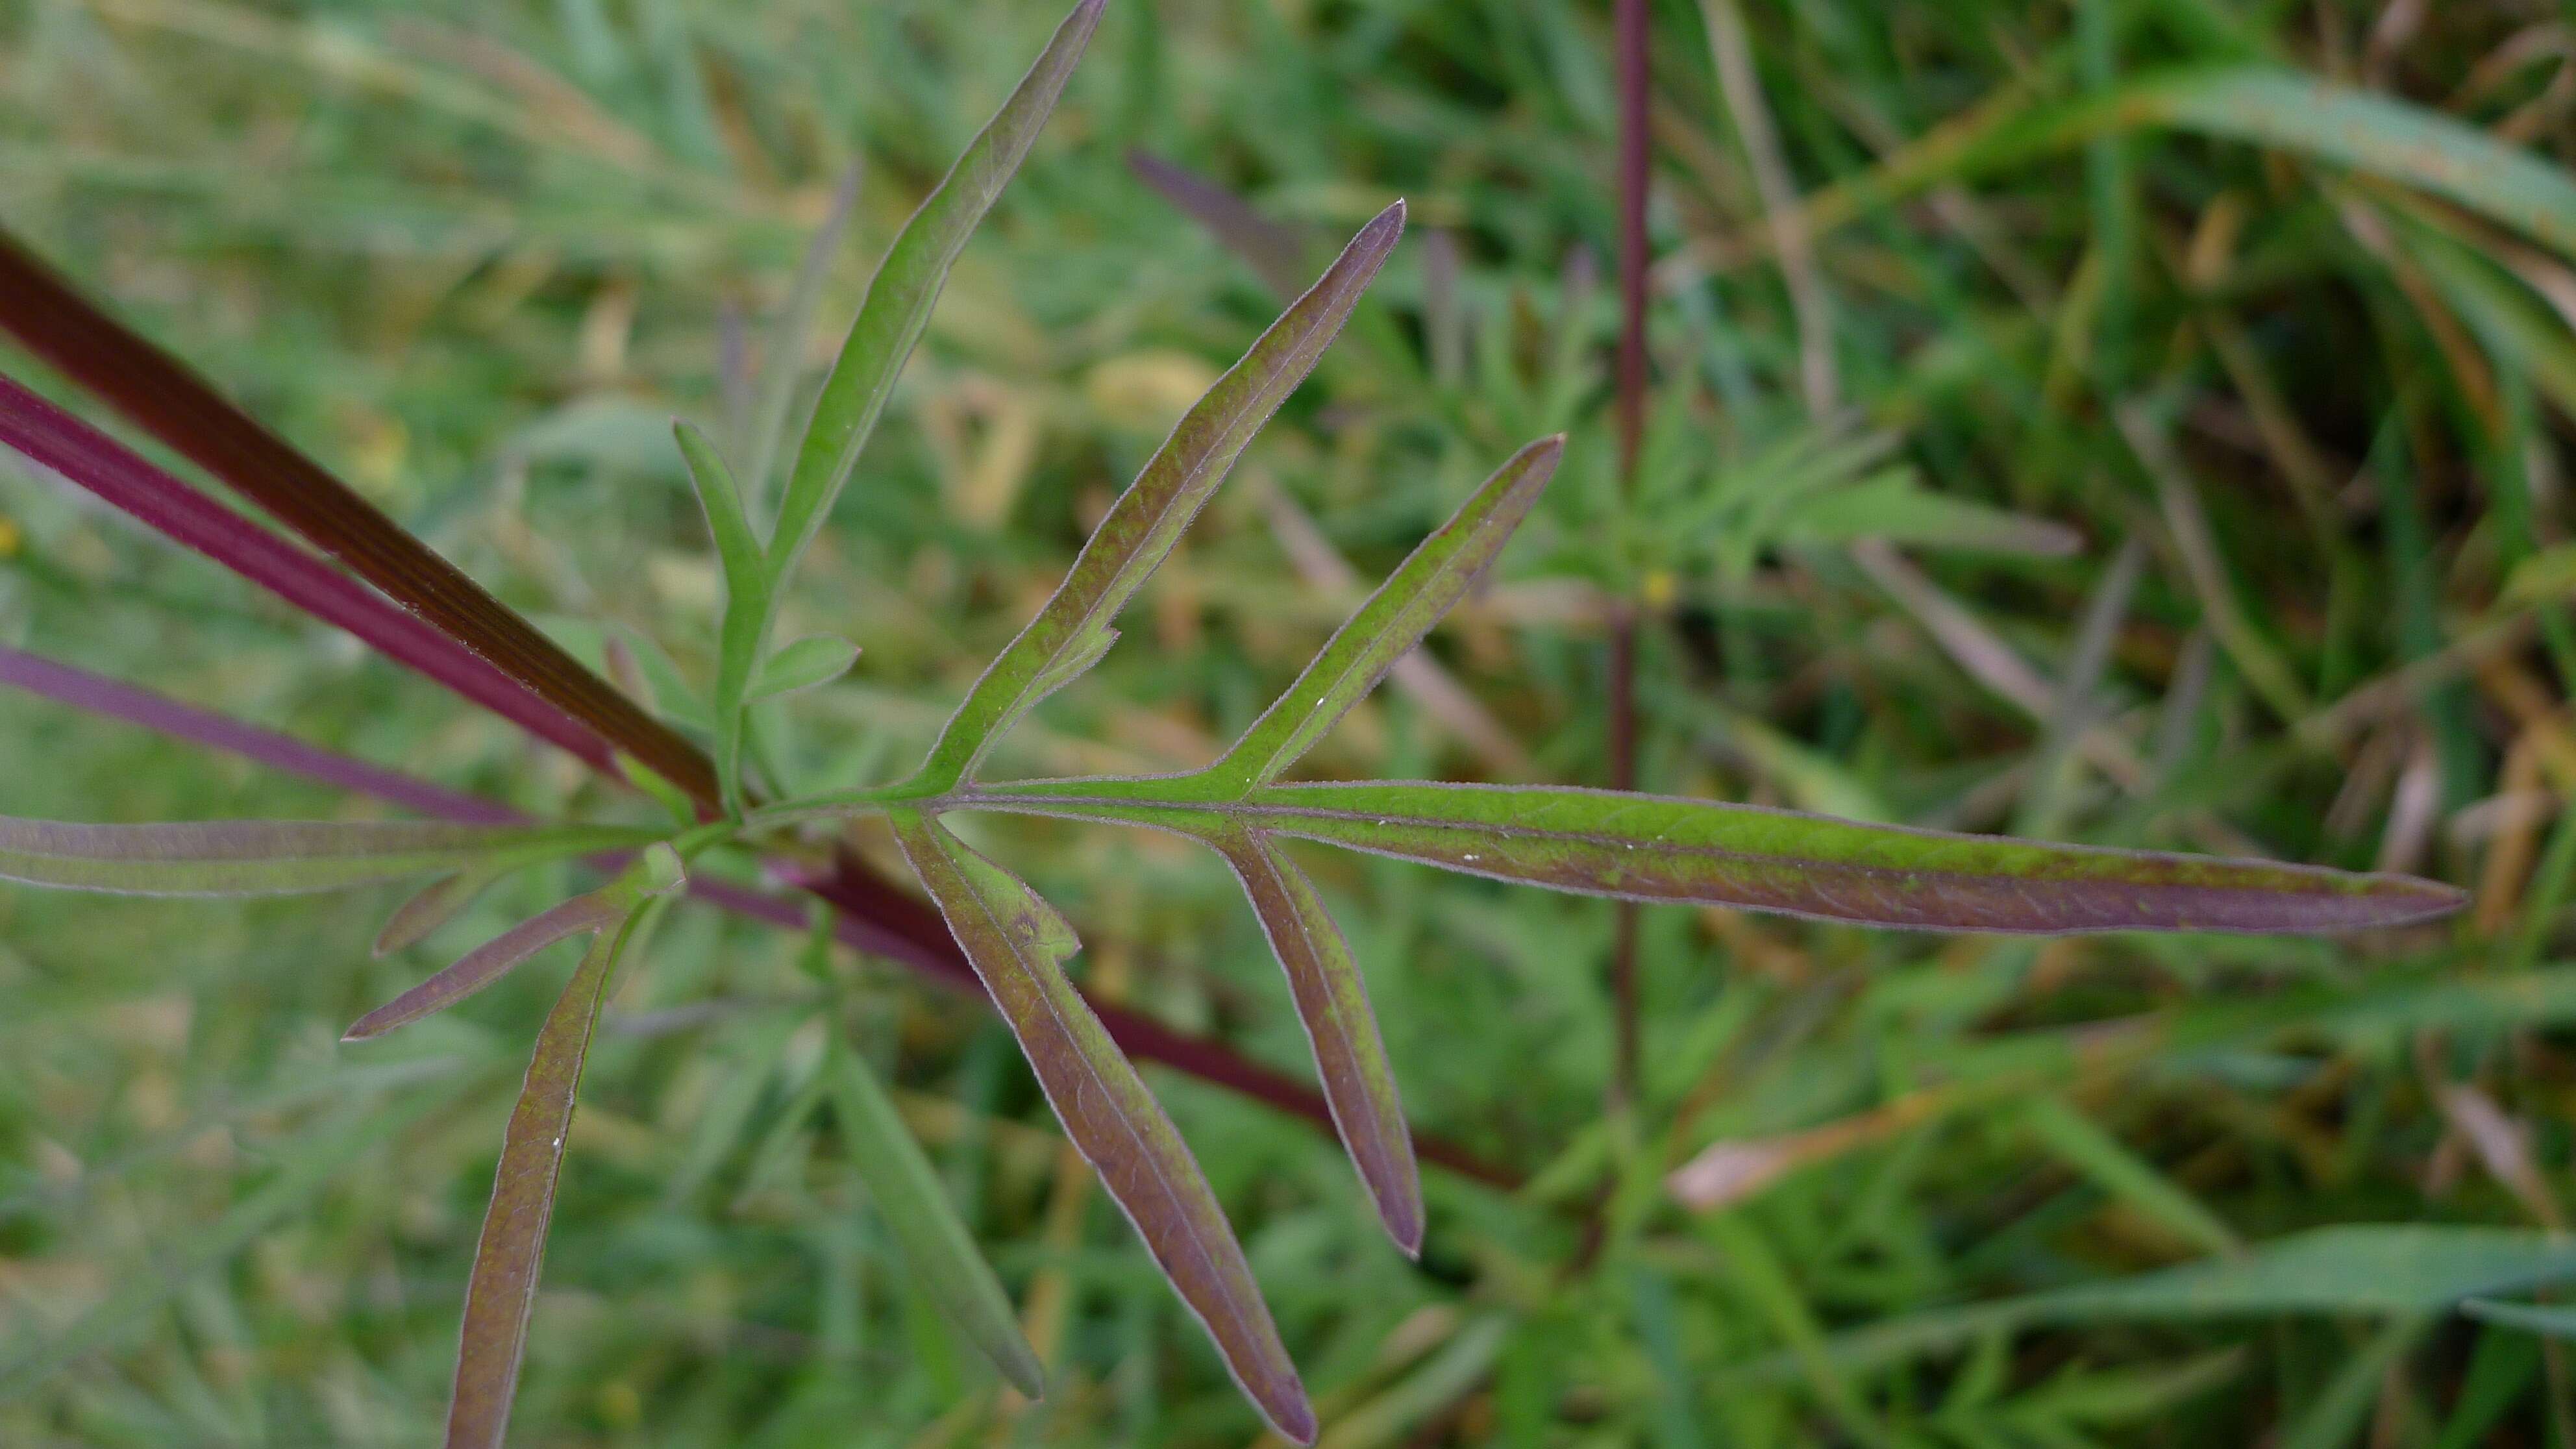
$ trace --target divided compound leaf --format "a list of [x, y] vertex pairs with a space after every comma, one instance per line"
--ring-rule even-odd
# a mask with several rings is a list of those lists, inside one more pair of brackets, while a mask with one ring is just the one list
[[1315, 1434], [1314, 1414], [1242, 1252], [1207, 1182], [1172, 1123], [1062, 971], [1079, 944], [1065, 921], [1024, 883], [965, 846], [946, 827], [915, 810], [899, 808], [888, 813], [897, 842], [1009, 1024], [1067, 1133], [1134, 1224], [1163, 1272], [1205, 1326], [1232, 1374], [1277, 1430], [1303, 1444]]

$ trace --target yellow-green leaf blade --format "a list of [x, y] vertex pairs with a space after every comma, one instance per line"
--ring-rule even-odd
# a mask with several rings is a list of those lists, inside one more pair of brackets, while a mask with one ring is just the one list
[[1388, 1233], [1408, 1255], [1419, 1257], [1425, 1217], [1417, 1166], [1395, 1079], [1360, 973], [1346, 941], [1306, 875], [1271, 842], [1249, 832], [1212, 832], [1209, 838], [1237, 874], [1288, 979], [1296, 1009], [1308, 1035], [1320, 1081], [1338, 1131]]
[[1399, 200], [1363, 227], [1330, 267], [1195, 404], [1093, 533], [1055, 594], [985, 672], [944, 729], [914, 783], [925, 790], [945, 791], [966, 777], [985, 751], [1023, 712], [1105, 652], [1111, 624], [1196, 516], [1254, 436], [1317, 363], [1402, 234], [1405, 207]]
[[1529, 511], [1563, 454], [1564, 438], [1558, 435], [1531, 442], [1504, 463], [1441, 528], [1430, 535], [1331, 639], [1282, 696], [1207, 773], [1215, 780], [1238, 788], [1271, 781], [1303, 755], [1473, 588]]
[[1244, 1258], [1211, 1189], [1176, 1129], [1061, 970], [1078, 944], [1060, 916], [1018, 879], [969, 849], [946, 828], [914, 811], [896, 810], [888, 818], [903, 851], [1010, 1026], [1071, 1140], [1092, 1164], [1180, 1295], [1201, 1320], [1244, 1391], [1279, 1431], [1303, 1444], [1315, 1437], [1314, 1414]]
[[835, 1037], [829, 1091], [852, 1158], [882, 1216], [905, 1249], [906, 1269], [917, 1276], [954, 1322], [1017, 1390], [1032, 1400], [1043, 1395], [1044, 1369], [1023, 1335], [1008, 1298], [948, 1198], [937, 1171], [908, 1130], [866, 1061]]

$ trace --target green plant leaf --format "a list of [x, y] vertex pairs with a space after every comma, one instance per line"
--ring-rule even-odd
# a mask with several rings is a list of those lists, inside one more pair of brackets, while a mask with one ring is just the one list
[[1054, 595], [981, 677], [947, 724], [911, 787], [928, 794], [948, 790], [970, 773], [983, 754], [1029, 707], [1094, 663], [1110, 644], [1113, 620], [1174, 546], [1253, 437], [1318, 361], [1401, 236], [1405, 205], [1398, 200], [1366, 225], [1315, 283], [1190, 410], [1092, 535]]
[[571, 855], [634, 848], [655, 838], [658, 832], [610, 827], [501, 827], [429, 822], [325, 822], [237, 821], [98, 825], [0, 817], [0, 879], [41, 886], [138, 895], [210, 897], [297, 894], [353, 888], [466, 867], [503, 868]]
[[1121, 821], [1197, 834], [1221, 824], [1293, 836], [1503, 880], [1642, 901], [1687, 901], [1888, 927], [2051, 934], [2127, 930], [2333, 932], [2418, 922], [2456, 911], [2466, 898], [2454, 887], [2411, 877], [2352, 873], [2299, 865], [2045, 843], [1858, 823], [1761, 807], [1575, 788], [1388, 782], [1271, 785], [1236, 799], [1196, 775], [1158, 778], [1022, 783], [975, 793], [960, 805]]
[[768, 574], [774, 597], [821, 526], [892, 392], [895, 379], [923, 331], [952, 263], [1031, 147], [1097, 25], [1106, 0], [1080, 0], [1018, 86], [898, 235], [873, 277], [850, 332], [819, 397], [800, 447], [768, 552]]
[[2557, 1339], [2576, 1339], [2576, 1305], [2549, 1303], [2525, 1303], [2486, 1298], [2472, 1298], [2460, 1304], [2461, 1311], [2468, 1317]]
[[1222, 1210], [1177, 1130], [1065, 975], [1061, 966], [1080, 946], [1068, 924], [1024, 883], [968, 848], [943, 826], [916, 811], [897, 808], [888, 817], [899, 845], [1012, 1029], [1065, 1130], [1128, 1216], [1180, 1296], [1200, 1318], [1237, 1381], [1278, 1431], [1301, 1444], [1314, 1440], [1314, 1413]]
[[1425, 1220], [1418, 1171], [1396, 1084], [1360, 972], [1344, 938], [1306, 875], [1269, 840], [1245, 831], [1223, 831], [1208, 836], [1239, 878], [1286, 974], [1337, 1129], [1390, 1237], [1410, 1256], [1419, 1257]]
[[836, 636], [814, 635], [794, 640], [770, 655], [762, 665], [746, 697], [746, 703], [756, 703], [827, 684], [848, 671], [861, 652], [858, 646]]
[[636, 910], [614, 930], [601, 930], [540, 1029], [519, 1100], [506, 1129], [492, 1196], [467, 1286], [458, 1360], [445, 1441], [447, 1449], [498, 1449], [502, 1446], [523, 1354], [576, 1093], [590, 1042], [616, 964], [644, 911]]
[[1474, 586], [1529, 511], [1562, 456], [1564, 440], [1560, 435], [1533, 441], [1504, 463], [1439, 530], [1430, 535], [1333, 637], [1280, 698], [1207, 773], [1215, 781], [1245, 789], [1271, 781], [1314, 746]]
[[1044, 1392], [1043, 1366], [1024, 1338], [1008, 1297], [948, 1198], [939, 1174], [903, 1123], [868, 1062], [835, 1034], [832, 1040], [828, 1090], [852, 1159], [878, 1209], [904, 1249], [905, 1268], [919, 1279], [945, 1312], [1021, 1394], [1035, 1400]]
[[742, 717], [770, 621], [769, 575], [764, 554], [753, 533], [731, 471], [710, 442], [693, 425], [675, 421], [673, 429], [709, 525], [722, 570], [725, 596], [712, 715], [716, 736], [716, 768], [726, 811], [739, 815], [743, 804], [741, 781]]

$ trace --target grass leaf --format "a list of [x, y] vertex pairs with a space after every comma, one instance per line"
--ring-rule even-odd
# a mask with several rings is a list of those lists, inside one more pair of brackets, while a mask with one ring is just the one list
[[456, 1373], [445, 1442], [448, 1449], [501, 1449], [523, 1354], [575, 1098], [590, 1041], [616, 963], [643, 912], [637, 910], [614, 931], [601, 931], [540, 1029], [521, 1094], [506, 1130], [495, 1183], [467, 1288]]
[[1276, 1429], [1303, 1444], [1316, 1434], [1313, 1412], [1240, 1249], [1209, 1186], [1176, 1129], [1064, 974], [1061, 966], [1079, 947], [1069, 925], [1024, 883], [968, 848], [944, 827], [914, 810], [896, 810], [888, 816], [899, 844], [1010, 1025], [1066, 1131], [1137, 1228], [1164, 1273], [1206, 1327], [1233, 1375]]
[[1174, 546], [1253, 437], [1315, 365], [1393, 248], [1404, 226], [1404, 204], [1398, 200], [1365, 225], [1322, 276], [1190, 410], [1092, 535], [1055, 594], [982, 676], [946, 726], [913, 784], [929, 793], [946, 790], [967, 776], [986, 749], [1027, 709], [1106, 652], [1113, 620]]
[[1563, 454], [1562, 435], [1530, 442], [1497, 470], [1440, 529], [1429, 535], [1325, 646], [1291, 686], [1208, 773], [1220, 781], [1246, 788], [1271, 781], [1309, 750], [1474, 586], [1529, 511]]
[[1396, 1084], [1356, 961], [1308, 877], [1269, 840], [1246, 831], [1213, 832], [1209, 839], [1236, 872], [1286, 974], [1336, 1126], [1390, 1236], [1409, 1256], [1419, 1256], [1425, 1220], [1418, 1171]]
[[844, 639], [826, 634], [802, 637], [781, 647], [764, 662], [745, 700], [751, 704], [831, 683], [849, 670], [860, 653], [859, 647]]
[[832, 1103], [852, 1159], [881, 1214], [901, 1245], [906, 1266], [957, 1325], [1020, 1393], [1033, 1400], [1044, 1390], [1043, 1367], [1023, 1335], [1009, 1299], [949, 1200], [938, 1172], [904, 1124], [867, 1061], [836, 1035], [827, 1069]]
[[819, 529], [881, 414], [899, 373], [925, 328], [950, 266], [1033, 144], [1097, 25], [1107, 0], [1080, 0], [1010, 97], [900, 232], [879, 267], [822, 393], [799, 449], [768, 554], [771, 593], [779, 591]]
[[324, 822], [238, 821], [129, 824], [92, 824], [0, 817], [0, 879], [51, 887], [139, 895], [206, 897], [299, 894], [359, 887], [462, 867], [516, 864], [644, 844], [654, 832], [610, 827], [514, 828], [432, 822]]
[[1887, 927], [2048, 934], [2127, 930], [2333, 932], [2412, 923], [2452, 913], [2466, 898], [2454, 887], [2412, 877], [2344, 872], [2300, 865], [2046, 843], [1867, 824], [1754, 806], [1574, 788], [1384, 782], [1272, 785], [1235, 800], [1197, 775], [1158, 778], [1025, 783], [975, 794], [978, 807], [1117, 820], [1199, 834], [1218, 821], [1529, 885], [1643, 901], [1688, 901]]

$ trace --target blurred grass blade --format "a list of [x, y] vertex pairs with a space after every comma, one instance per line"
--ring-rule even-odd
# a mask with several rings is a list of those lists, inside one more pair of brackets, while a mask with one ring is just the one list
[[[2468, 1300], [2576, 1279], [2576, 1244], [2536, 1231], [2442, 1224], [2343, 1224], [2302, 1231], [2258, 1246], [2243, 1258], [2207, 1260], [2107, 1282], [2083, 1284], [1999, 1301], [1939, 1309], [1840, 1333], [1822, 1345], [1828, 1359], [1847, 1372], [1865, 1371], [1923, 1353], [1941, 1351], [1981, 1335], [2041, 1325], [2175, 1322], [2304, 1314], [2400, 1317], [2448, 1310]], [[1784, 1354], [1745, 1363], [1722, 1379], [1778, 1382], [1797, 1376], [1804, 1366]]]
[[1312, 270], [1313, 245], [1301, 230], [1269, 219], [1235, 194], [1197, 174], [1142, 149], [1131, 149], [1126, 158], [1131, 171], [1143, 182], [1192, 219], [1255, 272], [1278, 298], [1296, 297]]
[[1032, 1400], [1043, 1396], [1043, 1367], [1022, 1333], [1008, 1297], [974, 1243], [970, 1231], [950, 1203], [939, 1174], [901, 1120], [872, 1069], [860, 1054], [835, 1034], [827, 1067], [831, 1100], [852, 1159], [879, 1210], [904, 1250], [905, 1266], [1016, 1390]]
[[1441, 528], [1430, 535], [1339, 630], [1287, 690], [1208, 773], [1223, 785], [1245, 788], [1272, 781], [1309, 750], [1474, 587], [1535, 502], [1563, 454], [1564, 438], [1559, 435], [1529, 443], [1498, 469]]
[[467, 954], [387, 1004], [365, 1014], [344, 1032], [343, 1042], [370, 1039], [448, 1007], [476, 993], [548, 947], [569, 937], [595, 932], [619, 921], [625, 913], [625, 906], [601, 891], [569, 899], [523, 922]]
[[1253, 437], [1318, 361], [1401, 236], [1405, 204], [1398, 200], [1365, 225], [1323, 275], [1190, 410], [1095, 531], [1056, 592], [982, 676], [946, 726], [913, 784], [930, 791], [944, 791], [966, 777], [987, 747], [1049, 690], [1061, 686], [1106, 649], [1113, 620], [1170, 551]]
[[2242, 1253], [2243, 1243], [2232, 1228], [2206, 1205], [2090, 1119], [2054, 1095], [2033, 1096], [2022, 1109], [2024, 1124], [2051, 1153], [2144, 1217], [2160, 1225], [2181, 1240], [2221, 1256]]
[[858, 646], [832, 635], [817, 635], [800, 638], [781, 647], [764, 662], [746, 697], [746, 702], [755, 703], [817, 687], [837, 679], [851, 668], [861, 651]]
[[403, 903], [390, 915], [373, 944], [372, 954], [379, 958], [413, 947], [453, 919], [505, 873], [503, 869], [484, 866], [462, 871], [429, 884]]
[[770, 332], [743, 454], [749, 463], [744, 478], [747, 513], [756, 518], [762, 515], [799, 382], [803, 375], [805, 350], [834, 256], [844, 236], [858, 193], [863, 166], [855, 158], [838, 178], [826, 218], [811, 241]]
[[2097, 122], [2120, 126], [2161, 125], [2286, 149], [2372, 173], [2440, 196], [2524, 231], [2564, 252], [2576, 253], [2576, 184], [2558, 164], [2437, 111], [2392, 96], [2271, 67], [2246, 67], [2157, 78], [2101, 102]]
[[2018, 933], [2179, 930], [2313, 933], [2408, 924], [2449, 914], [2465, 903], [2462, 891], [2432, 881], [2270, 862], [2055, 844], [1852, 822], [1755, 806], [1574, 788], [1397, 782], [1271, 785], [1237, 799], [1188, 777], [1025, 783], [976, 794], [978, 807], [1116, 820], [1197, 834], [1220, 822], [1547, 888], [1645, 901], [1683, 901], [1890, 927]]
[[232, 896], [298, 894], [351, 888], [470, 866], [516, 863], [636, 846], [653, 837], [649, 831], [603, 827], [528, 829], [433, 822], [326, 822], [236, 821], [99, 825], [0, 817], [0, 880], [71, 889], [156, 896]]
[[718, 556], [725, 592], [713, 709], [716, 738], [716, 768], [723, 806], [729, 814], [739, 814], [743, 805], [741, 778], [742, 714], [769, 620], [770, 604], [766, 561], [746, 514], [742, 497], [729, 467], [700, 430], [684, 422], [674, 422], [674, 432], [706, 518]]
[[615, 929], [601, 931], [541, 1027], [519, 1099], [506, 1130], [493, 1191], [467, 1288], [456, 1373], [445, 1442], [447, 1449], [501, 1449], [519, 1372], [577, 1089], [591, 1038], [617, 960], [642, 913], [638, 910]]
[[1343, 936], [1305, 874], [1270, 841], [1245, 831], [1215, 833], [1209, 838], [1237, 874], [1287, 976], [1338, 1131], [1388, 1233], [1407, 1254], [1419, 1258], [1425, 1220], [1418, 1172], [1396, 1084], [1359, 969]]
[[2474, 1298], [2461, 1303], [2460, 1310], [2468, 1317], [2526, 1331], [2550, 1338], [2576, 1340], [2576, 1305], [2545, 1303], [2524, 1303], [2486, 1298]]
[[1098, 24], [1106, 0], [1080, 0], [1016, 89], [894, 241], [875, 275], [821, 395], [797, 455], [768, 553], [770, 591], [777, 594], [819, 529], [881, 414], [899, 373], [923, 331], [950, 267], [1032, 145]]
[[1237, 1381], [1278, 1431], [1302, 1444], [1313, 1441], [1316, 1420], [1247, 1263], [1205, 1178], [1173, 1125], [1061, 970], [1080, 945], [1061, 916], [1018, 879], [969, 849], [944, 827], [914, 811], [896, 810], [888, 817], [899, 844], [1010, 1025], [1068, 1135], [1131, 1219], [1173, 1287], [1200, 1318]]

